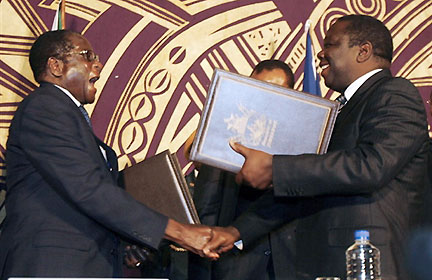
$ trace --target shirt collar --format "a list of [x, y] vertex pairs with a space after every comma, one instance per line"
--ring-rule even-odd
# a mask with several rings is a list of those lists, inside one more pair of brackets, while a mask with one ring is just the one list
[[352, 83], [350, 84], [346, 90], [345, 90], [344, 95], [346, 98], [348, 102], [350, 99], [355, 93], [364, 83], [366, 80], [375, 74], [382, 70], [383, 69], [376, 69], [369, 72], [358, 78]]
[[75, 103], [77, 107], [80, 107], [82, 105], [68, 90], [62, 87], [55, 84], [53, 85], [55, 86], [61, 90]]

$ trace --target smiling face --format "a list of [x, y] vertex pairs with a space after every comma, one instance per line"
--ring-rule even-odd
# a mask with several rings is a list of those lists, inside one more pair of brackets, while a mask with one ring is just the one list
[[97, 90], [95, 87], [95, 82], [99, 79], [102, 65], [97, 59], [87, 59], [85, 55], [79, 53], [83, 51], [93, 51], [92, 47], [88, 41], [81, 35], [71, 35], [69, 39], [74, 47], [70, 52], [65, 55], [63, 62], [64, 63], [60, 80], [59, 85], [69, 90], [74, 97], [82, 104], [94, 103]]
[[359, 46], [355, 46], [349, 47], [349, 37], [345, 32], [345, 28], [350, 23], [343, 21], [337, 21], [328, 31], [324, 40], [324, 48], [317, 54], [320, 61], [320, 66], [322, 70], [321, 74], [325, 81], [326, 86], [338, 92], [343, 92], [354, 80], [360, 76], [357, 73], [358, 69], [357, 58], [359, 51]]

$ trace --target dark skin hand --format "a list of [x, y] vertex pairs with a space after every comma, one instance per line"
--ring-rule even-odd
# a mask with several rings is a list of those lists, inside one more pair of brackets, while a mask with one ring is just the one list
[[212, 252], [219, 254], [226, 252], [232, 249], [236, 241], [240, 240], [240, 232], [234, 227], [230, 226], [228, 227], [213, 227], [213, 238], [204, 246], [203, 251], [205, 254], [209, 254]]
[[[236, 228], [232, 227], [222, 228], [224, 227], [210, 227], [202, 225], [190, 225], [179, 223], [170, 218], [165, 233], [165, 238], [178, 244], [184, 248], [201, 256], [215, 260], [219, 258], [219, 254], [228, 251], [233, 247], [234, 243], [240, 239], [240, 234]], [[257, 189], [266, 189], [271, 187], [272, 179], [272, 155], [264, 152], [248, 148], [238, 143], [230, 143], [230, 146], [237, 152], [245, 157], [245, 162], [241, 170], [236, 177], [237, 184], [246, 183]], [[137, 256], [132, 254], [127, 261], [131, 266], [136, 266], [138, 260]]]
[[219, 259], [219, 254], [212, 251], [203, 251], [204, 246], [213, 238], [213, 232], [212, 228], [208, 226], [202, 225], [183, 224], [175, 221], [176, 220], [169, 219], [168, 224], [165, 231], [165, 238], [176, 243], [185, 249], [201, 256], [202, 257], [206, 257], [212, 259]]
[[236, 176], [236, 180], [237, 184], [246, 184], [251, 186], [254, 188], [262, 190], [270, 188], [272, 184], [272, 155], [258, 150], [248, 148], [244, 146], [239, 143], [230, 142], [231, 148], [236, 152], [242, 155], [246, 159], [240, 171]]
[[[213, 237], [213, 230], [211, 227], [203, 225], [183, 224], [169, 218], [165, 233], [164, 238], [176, 243], [185, 249], [201, 256], [201, 257], [205, 257], [215, 260], [219, 258], [219, 254], [214, 251], [208, 250], [204, 252], [203, 248]], [[140, 266], [144, 262], [152, 261], [152, 254], [147, 249], [132, 245], [125, 248], [124, 262], [127, 266], [132, 268]]]
[[147, 262], [151, 263], [154, 262], [154, 254], [147, 249], [134, 245], [129, 245], [125, 247], [124, 254], [124, 263], [127, 267], [132, 268], [138, 267], [142, 265], [143, 263]]

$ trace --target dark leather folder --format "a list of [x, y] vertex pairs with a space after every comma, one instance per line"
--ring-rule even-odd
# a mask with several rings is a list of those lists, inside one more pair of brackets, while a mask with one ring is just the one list
[[294, 155], [306, 153], [315, 153], [322, 154], [326, 152], [339, 108], [339, 103], [324, 98], [290, 89], [222, 70], [216, 69], [214, 73], [190, 155], [191, 160], [203, 163], [235, 173], [239, 171], [244, 161], [243, 157], [232, 150], [229, 145], [230, 140], [241, 143], [248, 147], [264, 151], [271, 154], [283, 154]]
[[199, 224], [200, 222], [190, 193], [186, 182], [175, 154], [171, 154], [168, 150], [147, 159], [130, 167], [126, 167], [123, 171], [123, 184], [127, 192], [131, 194], [134, 198], [149, 207], [179, 222], [186, 223]]

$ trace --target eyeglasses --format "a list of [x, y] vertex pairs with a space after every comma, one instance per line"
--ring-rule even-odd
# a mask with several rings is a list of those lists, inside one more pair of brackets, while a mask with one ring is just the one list
[[91, 62], [95, 61], [99, 61], [99, 56], [96, 54], [91, 50], [83, 50], [79, 52], [71, 52], [71, 54], [77, 54], [83, 56], [87, 61]]

